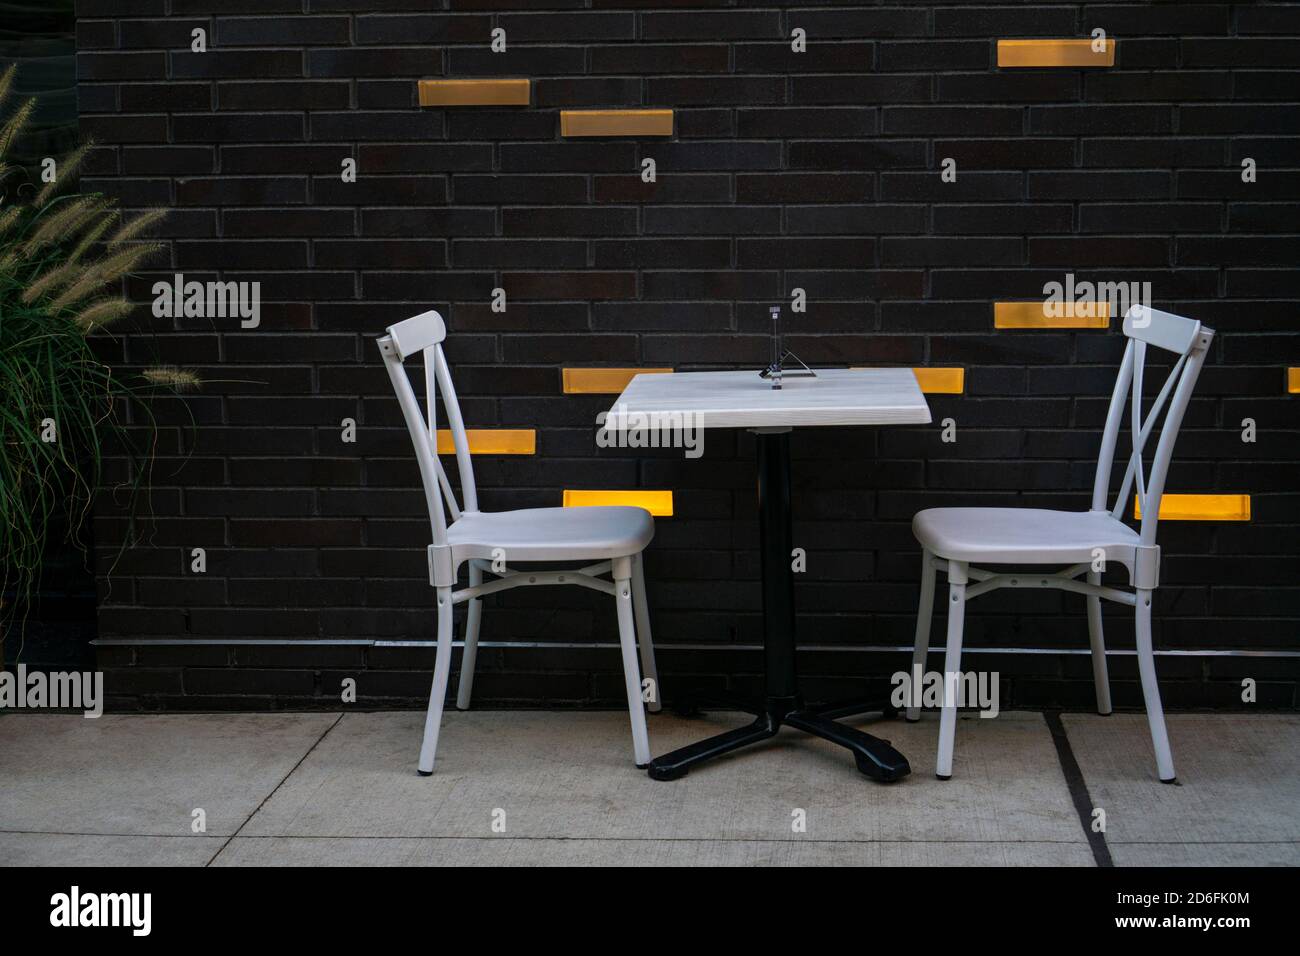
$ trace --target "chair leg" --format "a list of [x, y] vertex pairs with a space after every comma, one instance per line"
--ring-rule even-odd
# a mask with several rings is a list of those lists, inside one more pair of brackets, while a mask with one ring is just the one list
[[[1102, 622], [1101, 598], [1089, 595], [1086, 599], [1093, 672], [1098, 714], [1108, 715], [1112, 712], [1112, 708]], [[1101, 581], [1101, 575], [1091, 571], [1086, 578], [1090, 584], [1099, 585]]]
[[640, 655], [641, 674], [643, 679], [651, 682], [652, 696], [646, 707], [652, 712], [662, 711], [662, 698], [655, 659], [644, 575], [644, 554], [637, 554], [632, 559], [632, 586], [636, 633]]
[[911, 673], [911, 695], [906, 711], [906, 719], [913, 722], [919, 720], [919, 703], [921, 688], [913, 681], [919, 669], [920, 673], [924, 674], [929, 647], [935, 585], [937, 571], [932, 564], [932, 554], [927, 550], [923, 550], [921, 586]]
[[[462, 711], [470, 708], [482, 612], [482, 599], [474, 598], [468, 602], [466, 629], [458, 687], [456, 707]], [[481, 585], [483, 581], [483, 570], [471, 563], [469, 574], [469, 583], [471, 587]]]
[[433, 772], [441, 720], [449, 677], [453, 633], [452, 588], [438, 588], [437, 593], [437, 627], [438, 631], [436, 657], [431, 690], [418, 766], [419, 774], [427, 776]]
[[1151, 618], [1152, 590], [1138, 590], [1136, 609], [1136, 649], [1141, 681], [1159, 777], [1162, 782], [1171, 783], [1176, 778], [1155, 671]]
[[943, 695], [936, 772], [937, 777], [945, 780], [951, 778], [956, 718], [956, 693], [960, 678], [962, 635], [963, 635], [966, 585], [968, 581], [966, 562], [949, 561], [948, 573], [950, 597], [948, 610], [946, 651], [944, 667]]
[[615, 597], [625, 682], [633, 737], [635, 762], [640, 769], [650, 764], [650, 752], [637, 655], [631, 580], [631, 558], [616, 558], [613, 563], [613, 574], [615, 586]]

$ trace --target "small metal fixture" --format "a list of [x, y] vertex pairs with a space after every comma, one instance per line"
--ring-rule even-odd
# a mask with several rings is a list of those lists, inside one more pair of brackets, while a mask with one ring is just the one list
[[[815, 372], [793, 353], [783, 348], [780, 320], [781, 310], [779, 305], [770, 306], [770, 313], [772, 320], [771, 347], [771, 361], [768, 367], [760, 373], [760, 377], [772, 380], [772, 390], [781, 390], [783, 377], [816, 377]], [[783, 367], [787, 359], [797, 363], [798, 367], [788, 370]]]

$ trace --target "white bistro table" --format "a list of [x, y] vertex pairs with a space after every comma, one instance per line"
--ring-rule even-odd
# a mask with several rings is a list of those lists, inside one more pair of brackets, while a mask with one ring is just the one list
[[884, 741], [838, 722], [835, 718], [875, 711], [892, 712], [886, 703], [857, 700], [820, 708], [805, 708], [798, 686], [795, 664], [795, 617], [793, 591], [789, 432], [796, 427], [856, 426], [930, 423], [930, 410], [911, 370], [904, 368], [818, 369], [815, 378], [785, 377], [778, 391], [756, 371], [697, 372], [636, 375], [606, 415], [605, 429], [613, 431], [660, 427], [667, 421], [704, 429], [745, 428], [756, 433], [764, 630], [766, 697], [755, 705], [739, 705], [755, 716], [754, 723], [698, 742], [652, 760], [647, 773], [656, 780], [681, 778], [696, 764], [774, 736], [785, 723], [852, 750], [859, 770], [877, 781], [895, 781], [911, 771], [906, 758]]

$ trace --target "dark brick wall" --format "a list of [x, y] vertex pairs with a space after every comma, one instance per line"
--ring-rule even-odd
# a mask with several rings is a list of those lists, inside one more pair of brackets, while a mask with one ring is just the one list
[[[9, 105], [34, 97], [36, 107], [26, 132], [7, 148], [5, 161], [24, 170], [20, 173], [7, 172], [3, 203], [22, 180], [39, 183], [41, 158], [73, 150], [78, 142], [75, 23], [72, 0], [49, 0], [38, 7], [0, 0], [0, 72], [15, 64], [17, 71]], [[50, 530], [37, 597], [26, 608], [15, 607], [11, 591], [0, 595], [0, 605], [6, 610], [0, 623], [0, 665], [20, 661], [31, 667], [78, 670], [93, 665], [94, 655], [89, 642], [95, 637], [96, 598], [94, 574], [86, 553], [69, 541], [66, 524], [61, 521]]]
[[[917, 508], [963, 502], [1086, 508], [1097, 438], [1122, 343], [1118, 333], [993, 330], [993, 301], [1040, 298], [1048, 280], [1151, 281], [1156, 305], [1199, 318], [1220, 331], [1187, 419], [1169, 491], [1251, 493], [1251, 523], [1167, 523], [1156, 638], [1163, 649], [1297, 649], [1297, 398], [1284, 394], [1284, 366], [1300, 363], [1297, 214], [1300, 210], [1300, 5], [1275, 3], [782, 3], [545, 0], [522, 12], [492, 0], [80, 0], [78, 22], [81, 128], [98, 142], [84, 183], [136, 207], [166, 205], [168, 257], [132, 289], [142, 302], [159, 276], [260, 280], [264, 304], [261, 328], [242, 331], [235, 320], [154, 320], [146, 309], [123, 345], [129, 361], [162, 360], [198, 369], [210, 383], [182, 406], [164, 406], [150, 533], [101, 580], [100, 636], [125, 640], [431, 640], [433, 619], [423, 551], [429, 533], [407, 440], [372, 339], [390, 322], [432, 307], [448, 317], [450, 357], [470, 427], [536, 427], [537, 456], [476, 460], [486, 508], [557, 505], [562, 487], [672, 488], [677, 515], [659, 522], [648, 570], [665, 683], [748, 684], [753, 678], [760, 635], [752, 443], [747, 435], [709, 434], [706, 459], [594, 448], [593, 419], [611, 397], [561, 394], [562, 365], [754, 366], [766, 357], [765, 308], [804, 287], [809, 309], [790, 320], [790, 346], [809, 362], [964, 366], [965, 394], [930, 396], [935, 420], [955, 419], [959, 441], [945, 445], [936, 427], [799, 432], [795, 439], [796, 541], [810, 556], [797, 593], [804, 642], [845, 648], [910, 643], [919, 559], [908, 525]], [[370, 706], [419, 702], [427, 685], [427, 647], [178, 645], [101, 649], [119, 707], [333, 706], [340, 677], [366, 671], [359, 690]], [[481, 700], [578, 704], [618, 699], [617, 656], [610, 650], [509, 648], [483, 652]], [[488, 600], [484, 640], [582, 643], [614, 640], [614, 614], [600, 594], [532, 588]], [[975, 601], [968, 629], [970, 647], [1085, 648], [1082, 598], [1016, 591]], [[1296, 663], [1282, 658], [1165, 657], [1160, 661], [1171, 705], [1234, 704], [1242, 675], [1258, 677], [1267, 706], [1294, 707]], [[1001, 37], [1085, 37], [1098, 26], [1120, 41], [1114, 69], [998, 70], [994, 43]], [[1088, 703], [1085, 656], [970, 656], [1003, 671], [1017, 703]], [[560, 141], [559, 108], [665, 106], [677, 110], [673, 140]], [[419, 109], [417, 79], [517, 75], [534, 79], [530, 108]], [[895, 669], [904, 655], [809, 650], [802, 660], [813, 698]], [[125, 519], [105, 500], [96, 527], [102, 574], [125, 531]], [[1114, 664], [1120, 700], [1137, 703], [1130, 658]], [[1111, 645], [1131, 646], [1132, 624], [1108, 612]], [[188, 573], [192, 547], [207, 548], [207, 574]], [[188, 52], [193, 27], [208, 30], [209, 53]], [[508, 53], [489, 52], [489, 32], [507, 30]], [[344, 417], [359, 422], [356, 445], [339, 441]], [[496, 285], [510, 295], [505, 315], [487, 305]], [[658, 183], [640, 182], [643, 157], [657, 160]], [[358, 182], [339, 181], [344, 157], [357, 159]], [[957, 183], [940, 181], [942, 158], [957, 159]], [[790, 31], [807, 30], [807, 53], [791, 53]], [[1258, 421], [1257, 443], [1239, 440], [1245, 417]], [[1258, 181], [1242, 183], [1242, 158], [1257, 160]]]

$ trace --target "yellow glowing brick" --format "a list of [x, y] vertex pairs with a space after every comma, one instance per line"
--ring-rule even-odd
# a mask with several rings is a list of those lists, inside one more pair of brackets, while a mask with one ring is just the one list
[[1110, 321], [1110, 303], [1105, 301], [1063, 302], [1029, 301], [1025, 302], [995, 302], [994, 307], [994, 326], [999, 329], [1107, 329]]
[[[1186, 494], [1164, 494], [1161, 499], [1159, 516], [1161, 520], [1210, 521], [1251, 521], [1251, 507], [1250, 496], [1246, 494], [1226, 494], [1208, 495]], [[1134, 518], [1141, 519], [1139, 503], [1135, 494], [1134, 501]]]
[[[492, 455], [533, 455], [536, 450], [536, 434], [534, 429], [467, 429], [466, 433], [471, 454]], [[446, 429], [439, 429], [437, 433], [437, 452], [441, 455], [450, 455], [455, 453], [451, 432]]]
[[632, 378], [639, 374], [668, 374], [674, 371], [670, 368], [563, 368], [562, 373], [563, 393], [568, 394], [619, 394], [625, 389]]
[[460, 80], [420, 80], [418, 84], [419, 101], [420, 107], [487, 106], [528, 106], [530, 102], [530, 79], [464, 79]]
[[1002, 68], [1033, 67], [1110, 67], [1114, 65], [1116, 43], [1114, 39], [1108, 38], [1100, 42], [1101, 51], [1093, 50], [1093, 39], [1038, 39], [998, 40], [998, 66]]
[[672, 109], [615, 109], [611, 110], [561, 110], [561, 136], [566, 137], [602, 137], [625, 136], [672, 137], [674, 116]]
[[1287, 369], [1287, 392], [1293, 394], [1300, 394], [1300, 367], [1291, 367]]
[[673, 493], [669, 490], [578, 490], [566, 489], [563, 493], [563, 507], [576, 507], [607, 506], [616, 505], [642, 507], [656, 517], [673, 516]]
[[964, 390], [964, 368], [948, 368], [920, 367], [912, 369], [922, 392], [936, 394], [961, 394]]

